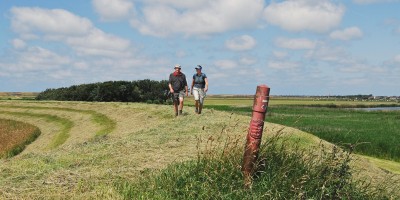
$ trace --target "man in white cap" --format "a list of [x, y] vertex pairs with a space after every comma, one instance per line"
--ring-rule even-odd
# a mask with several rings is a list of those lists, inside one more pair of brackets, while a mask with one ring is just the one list
[[177, 64], [174, 68], [175, 70], [174, 72], [170, 74], [169, 79], [169, 88], [172, 95], [173, 93], [173, 101], [175, 113], [175, 116], [182, 115], [184, 96], [188, 96], [188, 88], [185, 73], [184, 75], [181, 71], [181, 66]]
[[205, 95], [206, 97], [206, 93], [208, 90], [208, 80], [206, 74], [202, 73], [202, 66], [198, 65], [194, 68], [196, 69], [196, 73], [193, 76], [193, 78], [191, 86], [191, 93], [193, 94], [195, 101], [195, 111], [197, 114], [201, 114], [203, 106]]

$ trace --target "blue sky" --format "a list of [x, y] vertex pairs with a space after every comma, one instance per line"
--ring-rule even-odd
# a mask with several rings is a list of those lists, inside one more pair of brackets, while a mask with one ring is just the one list
[[400, 0], [289, 0], [285, 1], [241, 0], [93, 0], [89, 1], [75, 0], [1, 0], [0, 9], [1, 14], [0, 29], [0, 91], [42, 91], [48, 88], [66, 87], [78, 84], [100, 82], [112, 80], [166, 80], [176, 64], [180, 64], [190, 83], [197, 64], [201, 64], [210, 81], [209, 94], [254, 94], [257, 85], [264, 84], [270, 86], [272, 95], [348, 95], [353, 94], [400, 95]]

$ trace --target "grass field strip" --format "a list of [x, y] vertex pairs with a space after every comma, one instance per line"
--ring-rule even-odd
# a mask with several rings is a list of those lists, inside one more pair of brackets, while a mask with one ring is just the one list
[[52, 121], [57, 123], [60, 127], [53, 138], [51, 142], [48, 142], [47, 147], [51, 149], [59, 146], [67, 142], [71, 144], [82, 142], [101, 136], [104, 136], [112, 132], [116, 128], [116, 123], [105, 115], [92, 110], [81, 110], [69, 108], [52, 107], [32, 106], [0, 105], [0, 109], [8, 110], [1, 113], [7, 113], [11, 115], [22, 117], [25, 121], [28, 118], [41, 118], [47, 121]]
[[55, 148], [59, 146], [65, 142], [70, 136], [69, 132], [73, 126], [74, 123], [68, 119], [59, 117], [54, 115], [42, 114], [33, 113], [19, 112], [5, 111], [1, 111], [2, 114], [7, 114], [17, 116], [27, 117], [34, 118], [42, 118], [47, 121], [50, 122], [54, 122], [58, 124], [62, 127], [60, 131], [56, 133], [51, 142], [48, 146], [50, 148]]
[[61, 124], [53, 121], [48, 121], [47, 119], [38, 117], [32, 117], [20, 115], [14, 115], [8, 114], [2, 111], [0, 111], [0, 118], [5, 119], [21, 121], [34, 125], [38, 127], [41, 133], [41, 135], [34, 141], [27, 146], [26, 147], [19, 155], [26, 154], [24, 153], [40, 152], [44, 152], [50, 150], [50, 148], [49, 147], [53, 139], [57, 133], [61, 132], [62, 128]]
[[41, 133], [38, 127], [31, 124], [15, 120], [8, 119], [4, 119], [0, 118], [0, 158], [8, 158], [17, 155], [25, 149], [25, 147], [35, 140]]
[[32, 110], [52, 110], [61, 111], [74, 112], [82, 114], [86, 114], [91, 115], [92, 119], [93, 122], [97, 124], [102, 128], [96, 132], [96, 136], [101, 136], [106, 135], [110, 133], [114, 130], [116, 126], [116, 122], [105, 115], [97, 112], [93, 110], [85, 110], [69, 108], [56, 107], [52, 107], [32, 106], [13, 106], [7, 105], [9, 106], [4, 106], [0, 105], [0, 107], [9, 108], [34, 109]]

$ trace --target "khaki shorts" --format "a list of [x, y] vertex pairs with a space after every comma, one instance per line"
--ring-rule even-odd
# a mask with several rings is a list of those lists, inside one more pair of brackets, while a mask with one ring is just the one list
[[185, 92], [186, 91], [182, 90], [177, 93], [174, 92], [172, 96], [173, 100], [173, 102], [175, 102], [179, 103], [179, 99], [182, 99], [180, 98], [184, 99], [185, 93]]
[[204, 89], [198, 88], [193, 88], [193, 94], [194, 98], [196, 101], [200, 100], [200, 102], [204, 102], [203, 101], [206, 96], [206, 91], [205, 93]]

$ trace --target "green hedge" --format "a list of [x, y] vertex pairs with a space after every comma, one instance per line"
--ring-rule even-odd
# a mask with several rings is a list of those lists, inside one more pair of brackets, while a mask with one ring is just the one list
[[167, 80], [157, 81], [146, 79], [145, 80], [129, 81], [111, 81], [87, 84], [76, 85], [54, 89], [47, 89], [39, 94], [36, 98], [36, 100], [48, 100], [71, 101], [88, 101], [111, 102], [157, 102], [161, 103], [167, 101], [168, 82]]

